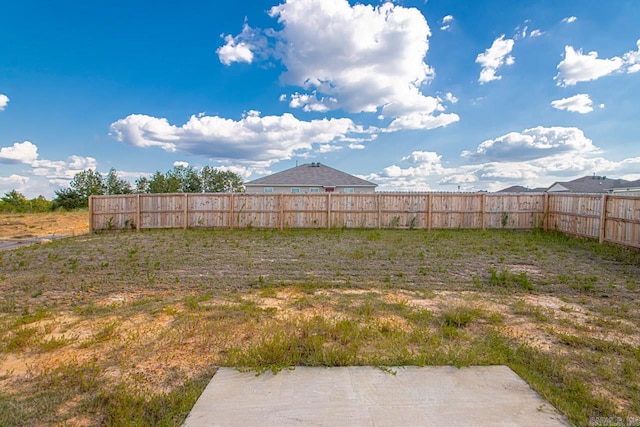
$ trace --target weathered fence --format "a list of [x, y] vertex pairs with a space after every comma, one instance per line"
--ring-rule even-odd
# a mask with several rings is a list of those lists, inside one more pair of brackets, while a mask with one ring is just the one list
[[92, 196], [89, 201], [91, 230], [107, 230], [169, 228], [327, 228], [337, 227], [356, 228], [393, 228], [416, 229], [468, 228], [485, 229], [528, 229], [539, 228], [631, 246], [640, 247], [640, 196], [531, 193], [427, 193], [319, 194], [252, 194], [234, 193], [182, 194], [140, 194], [105, 196]]

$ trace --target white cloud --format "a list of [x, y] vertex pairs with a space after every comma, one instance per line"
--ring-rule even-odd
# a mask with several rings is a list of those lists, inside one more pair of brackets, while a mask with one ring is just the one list
[[91, 157], [85, 157], [74, 155], [70, 155], [66, 161], [36, 160], [31, 163], [34, 175], [47, 177], [52, 182], [67, 182], [77, 173], [89, 169], [96, 170], [97, 166], [97, 162], [95, 158]]
[[10, 99], [5, 95], [1, 93], [0, 94], [0, 111], [4, 111], [9, 102]]
[[37, 151], [37, 146], [27, 140], [21, 143], [16, 142], [10, 147], [4, 147], [0, 148], [0, 163], [22, 163], [29, 164], [36, 160], [38, 156]]
[[476, 63], [480, 64], [482, 68], [478, 81], [482, 84], [492, 81], [501, 79], [501, 76], [496, 75], [497, 70], [504, 65], [512, 65], [515, 61], [514, 57], [510, 55], [514, 45], [514, 39], [505, 39], [505, 35], [503, 35], [493, 41], [493, 45], [483, 53], [479, 54], [476, 59]]
[[243, 32], [239, 35], [235, 37], [228, 35], [224, 36], [225, 45], [217, 49], [216, 53], [217, 53], [221, 62], [226, 65], [237, 62], [253, 63], [254, 55], [252, 51], [252, 45], [250, 41], [253, 37], [253, 31], [246, 23], [243, 28]]
[[494, 139], [482, 142], [477, 148], [475, 152], [463, 151], [462, 156], [471, 160], [494, 161], [506, 160], [513, 161], [530, 160], [568, 152], [592, 153], [598, 151], [590, 139], [585, 136], [582, 130], [572, 127], [553, 127], [547, 128], [539, 126], [531, 129], [527, 129], [522, 132], [512, 132]]
[[[523, 185], [531, 188], [538, 187], [546, 187], [557, 181], [566, 181], [596, 172], [611, 176], [622, 176], [636, 174], [640, 167], [640, 157], [629, 158], [618, 161], [611, 161], [601, 157], [595, 157], [600, 152], [580, 130], [575, 128], [548, 128], [538, 127], [518, 133], [511, 133], [494, 139], [494, 144], [481, 143], [474, 154], [483, 153], [475, 158], [480, 159], [481, 163], [460, 165], [455, 167], [445, 167], [441, 155], [434, 152], [416, 151], [401, 159], [401, 166], [394, 164], [385, 168], [381, 172], [368, 175], [365, 179], [378, 183], [380, 191], [428, 191], [445, 189], [449, 191], [477, 191], [481, 190], [496, 191], [512, 185]], [[538, 152], [534, 155], [523, 153], [528, 150]], [[463, 152], [462, 158], [469, 158], [469, 152]]]
[[120, 142], [139, 147], [159, 147], [166, 151], [178, 151], [195, 155], [203, 155], [218, 161], [229, 160], [252, 163], [263, 162], [268, 165], [281, 160], [290, 158], [296, 153], [312, 151], [315, 145], [342, 143], [348, 139], [351, 143], [350, 135], [364, 135], [360, 142], [371, 139], [370, 135], [350, 119], [327, 119], [303, 121], [288, 113], [278, 116], [262, 116], [256, 111], [249, 111], [242, 119], [237, 121], [216, 116], [191, 117], [188, 122], [181, 126], [172, 125], [165, 119], [142, 115], [131, 115], [115, 122], [110, 126], [111, 132]]
[[[425, 18], [418, 9], [386, 3], [379, 6], [358, 4], [351, 6], [347, 0], [290, 0], [270, 9], [269, 13], [282, 27], [281, 31], [249, 29], [246, 25], [242, 33], [234, 38], [227, 36], [236, 46], [242, 42], [251, 47], [252, 52], [263, 57], [270, 55], [281, 61], [287, 71], [280, 77], [284, 83], [303, 88], [309, 94], [297, 93], [291, 96], [290, 107], [319, 112], [341, 109], [351, 113], [377, 113], [380, 108], [384, 115], [393, 119], [410, 114], [438, 116], [444, 109], [438, 99], [422, 93], [421, 88], [433, 78], [434, 70], [424, 62], [429, 46], [430, 29]], [[450, 119], [438, 120], [420, 120], [427, 126], [448, 123]], [[414, 125], [418, 123], [414, 118], [405, 121]]]
[[30, 177], [23, 176], [16, 174], [12, 174], [7, 177], [0, 177], [0, 190], [3, 194], [14, 189], [18, 191], [26, 186], [30, 180]]
[[441, 23], [442, 24], [440, 28], [442, 31], [446, 31], [450, 29], [451, 25], [451, 24], [454, 20], [454, 17], [451, 15], [446, 15], [446, 16], [442, 18]]
[[563, 19], [562, 22], [567, 23], [572, 23], [576, 21], [577, 19], [578, 18], [574, 16], [570, 16]]
[[457, 103], [458, 102], [458, 98], [454, 96], [451, 92], [447, 92], [445, 95], [444, 99], [449, 102], [453, 104]]
[[608, 59], [600, 59], [597, 52], [590, 52], [585, 56], [581, 50], [577, 51], [571, 46], [565, 46], [565, 58], [557, 65], [558, 73], [555, 78], [558, 82], [558, 86], [572, 86], [580, 82], [595, 80], [599, 78], [610, 74], [621, 69], [624, 64], [623, 58], [615, 57]]
[[189, 166], [189, 163], [185, 161], [175, 161], [173, 164], [174, 167], [183, 167], [185, 168]]
[[530, 32], [529, 37], [533, 38], [541, 36], [544, 34], [541, 30], [537, 29], [534, 30]]
[[330, 106], [333, 106], [337, 104], [337, 100], [335, 98], [329, 97], [318, 100], [315, 91], [311, 94], [303, 94], [295, 93], [291, 95], [291, 100], [289, 104], [290, 108], [302, 108], [306, 112], [314, 111], [317, 112], [325, 112], [331, 110]]
[[579, 94], [574, 96], [557, 100], [552, 101], [551, 104], [554, 108], [561, 110], [566, 110], [572, 112], [577, 112], [583, 114], [585, 114], [593, 111], [592, 101], [588, 94]]
[[638, 50], [628, 52], [624, 54], [623, 59], [627, 68], [627, 73], [633, 73], [640, 72], [640, 40], [637, 40], [636, 45], [638, 48]]

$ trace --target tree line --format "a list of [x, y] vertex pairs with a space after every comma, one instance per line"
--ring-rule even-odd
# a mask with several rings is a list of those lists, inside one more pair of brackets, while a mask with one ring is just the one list
[[113, 168], [104, 176], [95, 170], [88, 169], [75, 174], [68, 187], [55, 191], [55, 196], [52, 201], [48, 201], [42, 196], [29, 200], [18, 191], [13, 190], [5, 194], [0, 200], [0, 212], [43, 212], [60, 209], [69, 210], [88, 208], [88, 198], [93, 195], [105, 195], [143, 193], [205, 193], [228, 192], [244, 192], [244, 185], [240, 176], [234, 172], [220, 170], [207, 166], [197, 170], [190, 166], [177, 165], [165, 173], [157, 172], [148, 177], [144, 176], [136, 179], [134, 185], [124, 179], [119, 177]]

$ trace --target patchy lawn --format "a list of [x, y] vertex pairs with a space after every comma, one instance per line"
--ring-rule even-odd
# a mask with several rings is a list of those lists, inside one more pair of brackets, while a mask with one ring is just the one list
[[0, 425], [49, 424], [89, 425], [154, 424], [179, 425], [218, 366], [240, 366], [260, 371], [298, 365], [323, 366], [368, 365], [468, 365], [507, 364], [576, 424], [587, 424], [590, 417], [617, 416], [637, 421], [640, 416], [640, 251], [573, 239], [551, 233], [465, 230], [333, 230], [164, 230], [135, 233], [86, 234], [49, 243], [0, 252]]

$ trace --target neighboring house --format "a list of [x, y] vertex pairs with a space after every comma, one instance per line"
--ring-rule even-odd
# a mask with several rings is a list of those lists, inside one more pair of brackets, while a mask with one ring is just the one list
[[621, 194], [640, 195], [640, 179], [635, 181], [628, 182], [620, 186], [612, 187], [608, 192], [616, 194]]
[[327, 192], [346, 193], [374, 193], [377, 185], [373, 183], [319, 163], [305, 164], [245, 183], [246, 193], [252, 194], [263, 193], [323, 193]]
[[605, 193], [609, 192], [614, 188], [626, 186], [629, 182], [623, 179], [612, 179], [602, 176], [592, 175], [594, 176], [587, 176], [566, 182], [557, 182], [551, 185], [546, 191], [550, 193], [564, 192], [573, 193]]
[[508, 187], [501, 190], [497, 191], [497, 193], [534, 193], [532, 192], [538, 193], [542, 193], [546, 191], [546, 188], [542, 188], [538, 187], [539, 188], [530, 189], [526, 187], [518, 185], [513, 185], [515, 186]]

